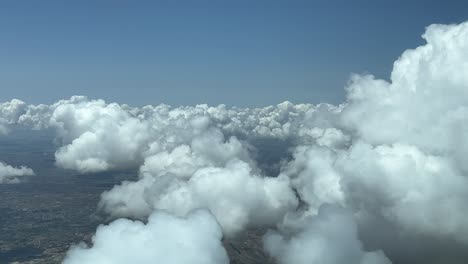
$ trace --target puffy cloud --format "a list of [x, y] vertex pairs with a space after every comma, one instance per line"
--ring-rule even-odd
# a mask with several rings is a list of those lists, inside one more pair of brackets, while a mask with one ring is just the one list
[[334, 164], [336, 160], [336, 156], [335, 151], [326, 147], [316, 146], [310, 147], [306, 146], [302, 146], [295, 149], [293, 156], [293, 160], [287, 164], [283, 171], [284, 174], [289, 176], [292, 180], [292, 184], [297, 191], [302, 201], [306, 203], [309, 211], [316, 213], [319, 207], [323, 204], [327, 203], [340, 204], [344, 205], [346, 201], [345, 194], [341, 183], [342, 179], [342, 175], [335, 169]]
[[[384, 217], [399, 224], [409, 232], [422, 232], [448, 238], [453, 238], [468, 243], [468, 226], [465, 220], [468, 207], [465, 202], [468, 198], [468, 177], [459, 174], [451, 159], [445, 157], [426, 154], [414, 146], [396, 144], [392, 146], [381, 146], [373, 147], [364, 143], [357, 143], [346, 153], [338, 158], [335, 166], [345, 175], [343, 181], [352, 202], [358, 201], [367, 211], [377, 208]], [[449, 214], [451, 219], [445, 218]]]
[[289, 186], [289, 181], [287, 177], [269, 178], [262, 178], [256, 175], [252, 175], [248, 164], [238, 161], [233, 161], [224, 168], [209, 167], [198, 170], [187, 182], [171, 179], [156, 181], [149, 191], [153, 194], [148, 198], [153, 207], [166, 210], [179, 215], [184, 215], [191, 210], [197, 208], [207, 208], [215, 215], [226, 234], [235, 234], [247, 226], [255, 226], [272, 225], [281, 220], [283, 215], [297, 204], [296, 198]]
[[[423, 36], [428, 43], [416, 49], [407, 51], [395, 62], [390, 82], [375, 79], [371, 76], [355, 76], [348, 90], [348, 104], [343, 110], [341, 119], [345, 127], [355, 132], [358, 139], [347, 152], [342, 154], [335, 166], [341, 170], [349, 195], [356, 202], [378, 208], [387, 217], [397, 222], [409, 230], [452, 237], [467, 242], [467, 227], [463, 220], [466, 216], [466, 206], [464, 202], [468, 194], [466, 179], [468, 168], [465, 161], [468, 138], [468, 54], [465, 52], [468, 46], [468, 21], [459, 25], [430, 25]], [[451, 219], [445, 219], [445, 215], [451, 215]]]
[[147, 216], [155, 206], [156, 197], [168, 187], [170, 182], [177, 183], [182, 183], [190, 180], [195, 173], [199, 170], [208, 167], [223, 167], [231, 160], [242, 160], [250, 164], [254, 161], [249, 159], [248, 154], [243, 146], [236, 138], [232, 137], [226, 142], [222, 133], [216, 129], [211, 129], [195, 137], [189, 145], [183, 144], [171, 149], [170, 144], [166, 144], [163, 140], [154, 142], [146, 153], [147, 156], [143, 164], [140, 168], [140, 180], [136, 182], [123, 182], [120, 186], [116, 186], [111, 191], [103, 193], [100, 208], [114, 216], [129, 216], [143, 218]]
[[[402, 143], [416, 146], [426, 152], [458, 156], [457, 160], [461, 161], [464, 153], [461, 149], [466, 149], [466, 145], [461, 145], [468, 141], [467, 125], [468, 111], [468, 55], [465, 51], [468, 45], [468, 21], [459, 25], [430, 25], [423, 36], [426, 40], [427, 44], [412, 50], [407, 50], [394, 64], [390, 82], [376, 79], [372, 76], [354, 76], [351, 84], [348, 88], [348, 104], [344, 109], [341, 117], [343, 124], [351, 130], [355, 131], [360, 138], [372, 144], [385, 144]], [[460, 166], [466, 170], [465, 163], [461, 162]]]
[[18, 183], [20, 182], [20, 178], [26, 176], [33, 176], [34, 174], [33, 170], [29, 168], [24, 166], [18, 167], [14, 167], [10, 165], [4, 163], [0, 161], [0, 184], [3, 183]]
[[[372, 214], [381, 215], [388, 221], [393, 222], [408, 232], [430, 234], [441, 237], [457, 239], [466, 242], [468, 227], [465, 220], [467, 207], [465, 202], [468, 197], [468, 178], [460, 173], [454, 165], [454, 161], [447, 157], [426, 154], [416, 147], [403, 144], [373, 146], [359, 141], [346, 150], [332, 150], [320, 147], [300, 148], [296, 151], [295, 158], [289, 165], [285, 173], [291, 176], [293, 185], [297, 190], [302, 200], [308, 204], [310, 210], [315, 210], [323, 204], [328, 203], [338, 203], [349, 206], [357, 210], [363, 210]], [[450, 221], [444, 216], [451, 215]]]
[[119, 219], [107, 225], [98, 227], [96, 233], [93, 238], [91, 247], [81, 244], [71, 248], [63, 262], [65, 264], [102, 264], [109, 263], [118, 264], [139, 263], [144, 264], [148, 263], [177, 264], [181, 263], [200, 264], [225, 264], [229, 263], [226, 252], [221, 243], [222, 233], [215, 219], [206, 211], [191, 212], [186, 218], [179, 218], [160, 212], [156, 212], [151, 215], [146, 223], [124, 219]]
[[249, 226], [273, 225], [281, 220], [286, 212], [297, 206], [297, 199], [290, 186], [289, 178], [284, 176], [276, 177], [263, 177], [254, 173], [247, 155], [235, 137], [225, 142], [215, 139], [210, 132], [210, 138], [205, 135], [193, 140], [191, 146], [183, 145], [176, 148], [171, 152], [162, 152], [147, 158], [141, 169], [141, 179], [136, 182], [126, 182], [103, 194], [100, 204], [101, 209], [117, 217], [128, 216], [143, 218], [153, 210], [158, 209], [182, 216], [197, 208], [207, 208], [214, 214], [227, 235], [234, 235]]
[[[296, 148], [291, 162], [283, 168], [283, 173], [289, 176], [301, 199], [306, 205], [308, 214], [313, 215], [322, 204], [329, 203], [338, 203], [354, 210], [363, 233], [371, 233], [377, 224], [364, 225], [374, 221], [381, 221], [384, 226], [394, 228], [395, 233], [406, 232], [407, 236], [446, 241], [448, 248], [455, 243], [468, 244], [466, 219], [467, 179], [468, 167], [464, 161], [467, 153], [468, 95], [468, 81], [466, 73], [468, 58], [465, 51], [468, 47], [468, 22], [457, 25], [431, 25], [423, 36], [427, 41], [426, 45], [405, 52], [395, 63], [390, 82], [376, 79], [372, 75], [353, 76], [348, 91], [347, 103], [342, 106], [336, 129], [343, 132], [341, 136], [325, 144], [320, 140]], [[393, 250], [401, 237], [396, 236], [389, 247], [385, 237], [374, 238], [373, 245], [388, 245], [384, 250]], [[321, 134], [311, 130], [312, 135]], [[459, 258], [453, 263], [462, 263]]]
[[344, 263], [355, 264], [391, 264], [390, 260], [380, 251], [372, 252], [367, 252], [363, 250], [362, 244], [357, 237], [357, 227], [350, 212], [338, 206], [324, 205], [320, 207], [317, 215], [306, 220], [305, 225], [296, 234], [283, 234], [276, 232], [270, 232], [266, 234], [264, 238], [266, 251], [282, 263], [309, 264], [340, 264]]
[[65, 145], [56, 152], [56, 164], [64, 168], [75, 169], [84, 172], [93, 172], [125, 168], [131, 167], [140, 163], [142, 159], [141, 154], [146, 148], [149, 137], [147, 124], [134, 117], [127, 111], [117, 104], [105, 104], [103, 100], [91, 101], [80, 98], [72, 98], [71, 102], [60, 102], [56, 105], [50, 120], [51, 125], [57, 128], [60, 137]]
[[16, 124], [19, 117], [23, 112], [26, 107], [26, 105], [23, 101], [16, 99], [14, 99], [9, 102], [1, 103], [0, 104], [0, 135], [8, 133], [10, 125]]
[[[259, 139], [266, 138], [296, 142], [314, 142], [320, 138], [326, 145], [327, 138], [341, 136], [346, 140], [346, 135], [333, 135], [333, 130], [342, 108], [324, 104], [316, 106], [308, 104], [294, 105], [289, 102], [263, 108], [227, 108], [223, 105], [212, 107], [205, 105], [173, 108], [164, 104], [137, 108], [112, 103], [108, 104], [102, 100], [90, 100], [83, 96], [74, 96], [67, 100], [61, 100], [51, 105], [27, 105], [19, 100], [3, 103], [0, 124], [21, 124], [37, 129], [51, 128], [57, 131], [57, 143], [61, 146], [56, 153], [56, 162], [58, 166], [83, 172], [94, 172], [139, 167], [146, 157], [164, 151], [171, 151], [182, 144], [189, 145], [198, 144], [192, 140], [196, 138], [203, 144], [211, 140], [234, 137], [243, 141], [243, 147], [250, 152], [254, 150]], [[220, 152], [212, 154], [230, 155]], [[6, 130], [6, 125], [2, 125], [2, 130]], [[200, 136], [204, 134], [205, 140]]]

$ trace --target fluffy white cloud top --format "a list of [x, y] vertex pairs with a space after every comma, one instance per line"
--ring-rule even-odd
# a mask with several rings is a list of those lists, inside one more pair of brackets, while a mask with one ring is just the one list
[[205, 211], [196, 211], [191, 213], [185, 218], [179, 218], [160, 212], [152, 214], [146, 223], [124, 219], [119, 219], [107, 225], [99, 226], [93, 238], [91, 247], [81, 244], [72, 247], [68, 252], [63, 262], [65, 264], [90, 264], [103, 263], [122, 264], [132, 263], [151, 264], [157, 263], [178, 264], [228, 264], [229, 260], [221, 242], [222, 236], [221, 230], [213, 216]]
[[284, 214], [289, 210], [297, 206], [298, 201], [290, 185], [289, 178], [285, 176], [275, 177], [266, 177], [256, 174], [249, 161], [247, 154], [235, 137], [225, 142], [215, 139], [210, 132], [210, 137], [205, 136], [194, 138], [190, 146], [182, 145], [169, 152], [162, 152], [148, 157], [141, 169], [141, 179], [137, 182], [126, 182], [103, 194], [100, 207], [112, 215], [117, 216], [127, 216], [143, 218], [152, 211], [158, 209], [182, 216], [194, 209], [201, 208], [207, 208], [216, 216], [226, 235], [234, 235], [249, 226], [270, 226], [281, 220]]
[[26, 103], [22, 101], [17, 99], [14, 99], [8, 102], [0, 103], [0, 135], [8, 133], [9, 129], [10, 126], [16, 123], [26, 107]]

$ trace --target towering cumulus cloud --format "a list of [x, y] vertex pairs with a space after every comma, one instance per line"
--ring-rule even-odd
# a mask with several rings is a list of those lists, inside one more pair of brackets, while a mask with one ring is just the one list
[[[465, 161], [468, 141], [468, 55], [466, 51], [468, 44], [468, 22], [457, 26], [431, 25], [423, 36], [428, 41], [427, 45], [405, 52], [395, 64], [390, 83], [373, 79], [371, 76], [355, 77], [348, 91], [349, 104], [343, 112], [342, 118], [344, 125], [354, 133], [359, 140], [336, 162], [337, 168], [346, 177], [345, 181], [349, 188], [353, 187], [360, 189], [360, 200], [367, 203], [369, 191], [383, 202], [381, 210], [387, 218], [400, 224], [405, 228], [441, 235], [446, 235], [466, 242], [468, 235], [465, 217], [466, 205], [468, 168]], [[452, 219], [442, 220], [440, 216], [450, 214]]]
[[[373, 227], [393, 228], [416, 237], [427, 236], [433, 240], [443, 239], [453, 246], [460, 243], [468, 246], [467, 206], [468, 190], [467, 166], [465, 161], [468, 138], [467, 128], [468, 120], [468, 55], [466, 51], [468, 44], [468, 22], [460, 25], [431, 25], [423, 36], [429, 43], [414, 50], [408, 50], [395, 62], [390, 82], [376, 79], [372, 76], [353, 76], [348, 90], [348, 99], [340, 115], [339, 128], [352, 138], [351, 144], [344, 147], [329, 147], [318, 144], [297, 147], [292, 161], [285, 168], [284, 172], [290, 176], [302, 199], [312, 206], [308, 209], [317, 210], [322, 203], [338, 203], [353, 209], [362, 230], [375, 243], [371, 246], [386, 245], [386, 251], [397, 256], [401, 254], [398, 242], [388, 243], [383, 235], [377, 238], [367, 234], [374, 232], [384, 234], [381, 230], [372, 230]], [[430, 259], [425, 259], [425, 263], [432, 263]]]
[[[389, 81], [378, 79], [371, 75], [353, 75], [346, 91], [348, 99], [339, 106], [283, 103], [262, 108], [244, 108], [200, 105], [174, 108], [164, 104], [137, 108], [77, 96], [48, 105], [28, 105], [16, 99], [0, 105], [0, 133], [6, 133], [14, 125], [55, 130], [59, 147], [55, 154], [57, 166], [85, 173], [126, 169], [138, 171], [138, 181], [126, 181], [103, 193], [98, 208], [112, 217], [138, 219], [143, 222], [120, 219], [99, 228], [90, 248], [80, 246], [71, 248], [65, 263], [146, 263], [150, 257], [156, 263], [226, 263], [227, 259], [219, 241], [221, 236], [230, 239], [252, 228], [271, 229], [264, 237], [266, 251], [280, 263], [346, 263], [350, 264], [395, 263], [466, 263], [468, 240], [468, 162], [468, 26], [466, 22], [458, 25], [430, 25], [423, 36], [427, 43], [415, 49], [405, 51], [396, 61]], [[191, 241], [197, 246], [183, 248], [191, 259], [180, 259], [170, 254], [165, 258], [160, 251], [172, 253], [179, 244], [179, 239]], [[129, 247], [128, 252], [118, 250]]]

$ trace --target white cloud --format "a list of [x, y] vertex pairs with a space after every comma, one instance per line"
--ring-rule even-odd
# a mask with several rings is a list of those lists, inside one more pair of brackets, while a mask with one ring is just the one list
[[63, 264], [125, 264], [129, 263], [150, 264], [156, 263], [167, 264], [225, 264], [229, 263], [226, 252], [221, 243], [222, 233], [215, 219], [206, 211], [191, 212], [186, 218], [179, 218], [160, 212], [153, 213], [149, 218], [147, 225], [142, 222], [123, 219], [116, 220], [108, 225], [98, 227], [91, 247], [82, 244], [72, 247], [68, 252]]
[[[385, 145], [374, 147], [364, 143], [356, 143], [349, 151], [340, 156], [336, 162], [336, 166], [344, 176], [342, 181], [351, 200], [358, 201], [367, 211], [377, 207], [379, 211], [387, 219], [396, 223], [409, 232], [420, 232], [437, 236], [448, 239], [456, 239], [462, 242], [468, 243], [468, 225], [465, 220], [468, 207], [466, 203], [468, 196], [468, 178], [460, 174], [449, 158], [442, 156], [437, 156], [426, 154], [414, 146], [396, 144], [392, 146]], [[447, 219], [446, 215], [450, 215], [450, 219]]]
[[270, 232], [266, 234], [264, 238], [266, 251], [278, 260], [282, 264], [290, 263], [301, 264], [341, 264], [345, 263], [352, 264], [392, 264], [381, 251], [371, 252], [367, 252], [363, 250], [361, 242], [357, 238], [357, 227], [350, 212], [340, 207], [328, 205], [322, 205], [319, 210], [317, 216], [306, 219], [305, 224], [300, 231], [294, 234], [283, 234], [275, 232]]
[[149, 135], [147, 124], [134, 117], [120, 106], [117, 104], [106, 104], [102, 100], [90, 101], [83, 99], [73, 102], [77, 99], [72, 98], [71, 102], [60, 102], [56, 105], [50, 120], [51, 125], [57, 128], [60, 137], [66, 145], [60, 148], [56, 153], [56, 162], [58, 166], [71, 169], [75, 169], [84, 172], [94, 172], [125, 168], [134, 166], [140, 163], [142, 159], [141, 155], [148, 143]]
[[312, 212], [316, 212], [321, 205], [326, 203], [339, 204], [345, 205], [346, 201], [345, 194], [341, 183], [342, 179], [342, 175], [333, 167], [336, 159], [335, 151], [326, 147], [316, 146], [301, 146], [296, 149], [293, 155], [293, 159], [284, 169], [283, 173], [292, 179], [292, 184], [297, 191], [302, 201], [307, 203], [308, 209]]
[[161, 209], [183, 217], [193, 209], [202, 208], [207, 208], [214, 214], [227, 235], [232, 235], [238, 233], [248, 226], [273, 225], [280, 220], [286, 212], [297, 205], [296, 197], [290, 187], [289, 179], [284, 176], [272, 178], [255, 175], [249, 162], [240, 160], [245, 154], [237, 140], [231, 138], [227, 143], [215, 140], [204, 142], [207, 138], [203, 136], [201, 141], [194, 139], [191, 147], [184, 145], [176, 148], [170, 153], [164, 152], [148, 157], [141, 169], [142, 177], [138, 182], [126, 182], [103, 194], [99, 207], [117, 217], [126, 216], [134, 216], [143, 218], [154, 209]]
[[4, 163], [0, 161], [0, 184], [5, 183], [19, 183], [21, 178], [27, 176], [33, 176], [34, 174], [33, 170], [29, 168], [24, 166], [18, 167], [14, 167], [10, 165]]
[[[426, 152], [452, 155], [457, 156], [460, 149], [466, 149], [466, 145], [460, 146], [468, 140], [468, 129], [467, 125], [468, 111], [468, 57], [466, 50], [468, 43], [468, 22], [458, 25], [430, 25], [423, 36], [427, 40], [427, 44], [416, 49], [406, 51], [394, 64], [390, 82], [375, 79], [371, 76], [354, 76], [351, 84], [348, 88], [348, 104], [343, 111], [342, 122], [351, 130], [355, 131], [358, 137], [372, 144], [385, 144], [402, 143], [416, 146]], [[464, 164], [459, 164], [462, 168], [467, 169]]]
[[18, 118], [23, 112], [26, 107], [26, 104], [22, 101], [20, 100], [14, 99], [12, 100], [4, 103], [0, 103], [0, 135], [5, 134], [9, 132], [9, 128], [11, 125], [16, 124]]
[[[379, 221], [385, 220], [393, 224], [396, 232], [405, 232], [411, 236], [421, 236], [467, 244], [468, 227], [465, 220], [467, 216], [468, 170], [465, 160], [468, 149], [468, 67], [468, 22], [458, 25], [431, 25], [423, 36], [429, 43], [416, 49], [406, 51], [395, 63], [390, 82], [376, 79], [372, 76], [353, 76], [348, 90], [348, 99], [341, 111], [337, 127], [351, 139], [339, 144], [322, 144], [318, 139], [315, 143], [296, 147], [293, 161], [283, 168], [283, 172], [290, 177], [299, 194], [313, 212], [324, 203], [338, 203], [358, 211], [360, 215], [372, 215], [371, 219]], [[361, 219], [357, 221], [371, 221]]]

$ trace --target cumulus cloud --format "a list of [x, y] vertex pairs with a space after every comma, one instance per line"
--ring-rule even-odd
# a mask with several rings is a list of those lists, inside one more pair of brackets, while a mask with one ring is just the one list
[[13, 99], [13, 100], [4, 103], [0, 103], [0, 135], [8, 133], [9, 129], [11, 125], [16, 124], [19, 117], [23, 112], [26, 107], [26, 103], [22, 101], [17, 99]]
[[[464, 161], [468, 139], [467, 127], [468, 115], [468, 78], [466, 74], [468, 65], [468, 56], [465, 51], [468, 46], [468, 23], [457, 25], [431, 25], [423, 36], [427, 40], [427, 44], [414, 50], [408, 50], [395, 62], [390, 83], [367, 76], [355, 77], [348, 91], [348, 106], [344, 109], [342, 119], [345, 126], [356, 132], [359, 140], [337, 164], [341, 169], [346, 182], [355, 189], [371, 190], [373, 197], [378, 198], [386, 215], [409, 229], [450, 236], [466, 241], [466, 227], [464, 222], [466, 207], [463, 202], [467, 196], [466, 181], [467, 168]], [[450, 210], [451, 220], [441, 220]]]
[[163, 152], [147, 158], [141, 169], [141, 179], [137, 182], [126, 182], [103, 194], [101, 199], [100, 208], [114, 216], [130, 216], [143, 218], [153, 210], [158, 209], [182, 216], [196, 208], [207, 208], [214, 214], [227, 235], [234, 235], [249, 226], [273, 225], [280, 220], [288, 210], [297, 206], [297, 199], [290, 186], [289, 178], [284, 176], [276, 177], [264, 177], [255, 173], [242, 146], [234, 137], [225, 142], [213, 138], [211, 133], [211, 137], [202, 136], [193, 140], [191, 146], [183, 145], [176, 148], [171, 152]]
[[[426, 154], [414, 146], [396, 144], [392, 146], [379, 146], [375, 147], [362, 143], [358, 143], [352, 147], [350, 151], [338, 159], [336, 165], [346, 177], [343, 181], [352, 200], [357, 201], [369, 211], [378, 206], [380, 212], [389, 220], [400, 224], [402, 228], [412, 232], [421, 232], [447, 238], [453, 238], [467, 243], [468, 226], [465, 220], [465, 213], [468, 208], [465, 202], [468, 197], [468, 180], [466, 176], [460, 175], [452, 160], [446, 157]], [[451, 219], [445, 218], [449, 214]], [[360, 166], [358, 171], [355, 167]]]
[[[377, 79], [370, 75], [354, 75], [347, 90], [347, 103], [342, 107], [337, 128], [351, 140], [338, 140], [339, 144], [322, 144], [318, 141], [309, 145], [298, 146], [293, 154], [294, 158], [282, 171], [291, 177], [293, 185], [312, 213], [324, 203], [339, 203], [355, 211], [358, 222], [367, 223], [374, 221], [382, 221], [399, 232], [406, 232], [415, 237], [425, 236], [435, 240], [443, 240], [453, 246], [453, 241], [467, 245], [466, 207], [467, 191], [467, 166], [465, 160], [468, 140], [466, 126], [468, 119], [468, 81], [466, 73], [468, 57], [465, 51], [468, 46], [468, 23], [457, 25], [431, 25], [423, 36], [427, 41], [426, 45], [407, 51], [395, 62], [390, 82]], [[365, 233], [372, 232], [369, 226], [361, 225]], [[464, 262], [459, 259], [453, 262], [460, 263]], [[395, 245], [386, 249], [392, 251]], [[387, 238], [380, 237], [381, 241]]]
[[348, 88], [348, 105], [344, 110], [341, 118], [344, 125], [356, 133], [358, 137], [372, 144], [384, 144], [403, 143], [415, 146], [425, 152], [451, 156], [460, 162], [459, 166], [466, 171], [462, 156], [467, 145], [459, 145], [467, 143], [468, 85], [468, 77], [466, 73], [468, 68], [468, 55], [465, 51], [468, 44], [468, 22], [457, 25], [430, 25], [423, 36], [427, 44], [416, 49], [405, 51], [402, 55], [394, 64], [390, 82], [376, 79], [372, 76], [353, 76], [351, 84]]
[[19, 183], [21, 178], [27, 176], [33, 176], [34, 174], [33, 170], [29, 168], [24, 166], [18, 167], [14, 167], [5, 163], [0, 161], [0, 184], [5, 183]]
[[[395, 223], [408, 232], [431, 234], [440, 237], [452, 238], [466, 242], [468, 231], [465, 219], [465, 212], [467, 208], [465, 202], [468, 197], [468, 179], [457, 170], [452, 159], [445, 157], [426, 154], [416, 147], [403, 144], [373, 146], [367, 143], [359, 141], [346, 150], [333, 150], [316, 146], [305, 149], [298, 149], [294, 160], [289, 165], [289, 169], [286, 173], [293, 176], [293, 183], [303, 201], [307, 202], [311, 210], [315, 210], [325, 203], [338, 203], [349, 206], [357, 210], [363, 210], [369, 213], [381, 215], [388, 220]], [[445, 215], [451, 215], [450, 219], [446, 219]], [[292, 170], [300, 168], [298, 172]]]
[[147, 124], [134, 117], [117, 104], [105, 104], [103, 100], [89, 101], [84, 98], [72, 98], [70, 102], [60, 102], [56, 105], [50, 119], [50, 124], [58, 130], [58, 133], [64, 145], [55, 154], [57, 165], [64, 168], [75, 169], [84, 172], [93, 172], [125, 168], [137, 163], [141, 160], [141, 153], [147, 144], [148, 136]]
[[73, 246], [68, 252], [63, 262], [65, 264], [82, 264], [111, 263], [116, 264], [139, 263], [144, 264], [162, 263], [213, 264], [225, 264], [229, 263], [226, 252], [221, 243], [222, 233], [215, 219], [207, 211], [194, 211], [185, 218], [179, 218], [160, 212], [156, 212], [151, 215], [146, 223], [124, 219], [119, 219], [107, 225], [98, 227], [97, 231], [92, 240], [92, 246], [89, 247], [83, 244]]
[[266, 234], [264, 238], [266, 251], [279, 260], [280, 263], [311, 264], [341, 264], [345, 263], [354, 264], [391, 264], [390, 260], [380, 251], [372, 252], [367, 252], [363, 250], [362, 244], [357, 237], [357, 227], [350, 212], [340, 207], [325, 204], [321, 206], [317, 215], [305, 220], [305, 224], [301, 228], [296, 234], [283, 234], [276, 232], [270, 232]]

